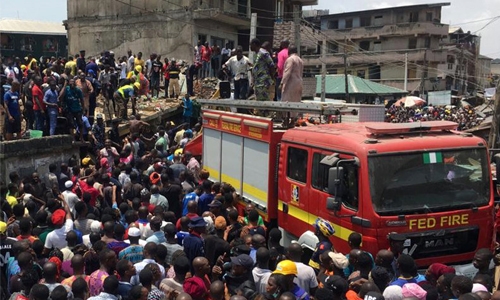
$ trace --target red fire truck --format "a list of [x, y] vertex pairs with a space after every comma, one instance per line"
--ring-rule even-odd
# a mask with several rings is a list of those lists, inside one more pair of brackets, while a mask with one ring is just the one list
[[494, 201], [488, 154], [485, 141], [472, 135], [455, 131], [456, 123], [441, 121], [400, 124], [379, 122], [326, 124], [288, 129], [276, 129], [271, 119], [232, 112], [204, 109], [203, 114], [203, 167], [209, 171], [212, 180], [230, 183], [242, 197], [241, 206], [252, 202], [271, 226], [279, 226], [294, 239], [300, 238], [305, 246], [314, 247], [314, 234], [309, 230], [318, 216], [334, 223], [335, 235], [331, 238], [335, 248], [346, 254], [349, 250], [347, 240], [352, 231], [362, 234], [363, 249], [374, 254], [380, 249], [389, 248], [388, 233], [395, 232], [406, 235], [405, 252], [414, 257], [421, 267], [437, 261], [448, 264], [459, 264], [471, 261], [475, 251], [480, 248], [492, 248], [494, 232]]

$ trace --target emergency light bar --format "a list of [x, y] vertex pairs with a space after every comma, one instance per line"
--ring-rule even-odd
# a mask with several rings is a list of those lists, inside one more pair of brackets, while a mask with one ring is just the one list
[[458, 124], [454, 122], [448, 121], [428, 121], [422, 122], [418, 122], [408, 123], [396, 123], [378, 122], [374, 122], [366, 123], [365, 126], [366, 130], [371, 134], [376, 135], [392, 135], [409, 133], [420, 132], [442, 131], [449, 130], [457, 130]]

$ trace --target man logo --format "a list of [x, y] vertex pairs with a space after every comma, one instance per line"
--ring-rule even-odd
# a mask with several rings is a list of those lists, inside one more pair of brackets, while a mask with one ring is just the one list
[[450, 246], [454, 245], [454, 239], [452, 238], [447, 238], [445, 239], [439, 239], [427, 241], [425, 241], [425, 248], [433, 248], [445, 246]]

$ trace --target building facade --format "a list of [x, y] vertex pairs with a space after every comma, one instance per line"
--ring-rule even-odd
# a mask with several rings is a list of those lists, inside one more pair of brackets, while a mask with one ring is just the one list
[[166, 57], [192, 61], [194, 57], [194, 48], [199, 40], [203, 42], [208, 41], [210, 45], [216, 44], [222, 48], [227, 42], [233, 47], [239, 43], [239, 32], [250, 29], [251, 0], [234, 0], [230, 1], [218, 0], [201, 1], [181, 0], [167, 0], [123, 1], [110, 0], [86, 1], [68, 0], [68, 19], [64, 22], [68, 32], [69, 46], [69, 52], [73, 54], [85, 49], [88, 56], [96, 55], [105, 50], [114, 51], [117, 56], [125, 55], [129, 49], [134, 53], [141, 52], [146, 58], [152, 53], [156, 53]]
[[67, 53], [67, 42], [66, 31], [62, 23], [58, 23], [31, 21], [8, 19], [4, 19], [0, 21], [0, 56], [5, 57], [17, 57], [24, 58], [30, 54], [38, 60], [41, 56], [48, 57], [66, 57]]
[[326, 61], [328, 74], [343, 74], [346, 67], [347, 73], [404, 90], [405, 74], [406, 69], [407, 83], [406, 90], [412, 93], [440, 90], [444, 88], [444, 81], [439, 77], [438, 66], [446, 61], [446, 52], [441, 45], [441, 41], [448, 36], [448, 25], [441, 23], [441, 9], [451, 3], [432, 4], [415, 5], [327, 15], [320, 17], [319, 21], [322, 33], [328, 37], [326, 58], [321, 60], [319, 56], [304, 57], [304, 62], [308, 73], [317, 74], [321, 67], [322, 61]]

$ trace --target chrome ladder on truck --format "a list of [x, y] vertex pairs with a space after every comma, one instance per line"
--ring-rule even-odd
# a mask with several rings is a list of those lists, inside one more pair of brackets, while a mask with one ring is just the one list
[[283, 126], [288, 127], [294, 124], [290, 124], [290, 113], [301, 114], [312, 114], [327, 118], [332, 115], [339, 116], [340, 120], [343, 113], [350, 113], [351, 111], [347, 108], [346, 104], [338, 104], [319, 102], [316, 103], [312, 102], [282, 102], [266, 101], [244, 100], [216, 100], [198, 99], [197, 102], [201, 104], [202, 107], [211, 107], [212, 109], [231, 108], [249, 110], [254, 110], [285, 113], [286, 116], [283, 121]]

